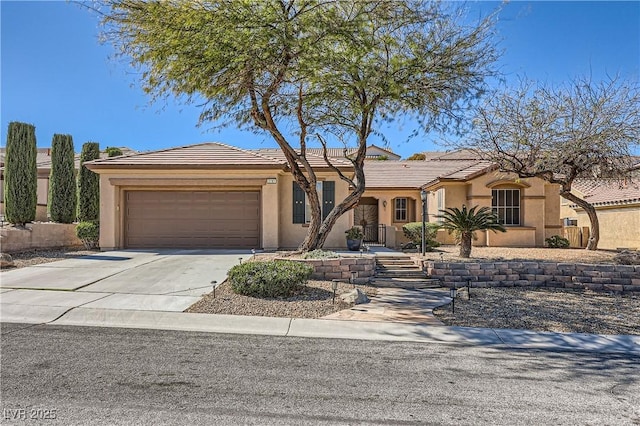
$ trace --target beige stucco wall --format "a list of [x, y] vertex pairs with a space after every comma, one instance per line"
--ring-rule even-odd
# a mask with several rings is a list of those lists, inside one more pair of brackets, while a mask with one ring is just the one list
[[[437, 200], [435, 191], [440, 188], [445, 188], [445, 207], [460, 207], [465, 204], [469, 207], [477, 205], [483, 207], [491, 207], [491, 189], [512, 188], [521, 190], [521, 224], [517, 227], [507, 226], [507, 233], [478, 232], [474, 245], [481, 246], [485, 245], [496, 246], [543, 246], [545, 237], [562, 233], [560, 217], [560, 199], [557, 185], [552, 185], [538, 178], [524, 179], [518, 179], [515, 175], [491, 172], [477, 177], [466, 182], [443, 182], [431, 188], [430, 203], [436, 204]], [[453, 243], [452, 236], [444, 232], [439, 232], [438, 241], [445, 243]]]
[[82, 246], [82, 241], [77, 238], [75, 234], [75, 230], [76, 224], [62, 224], [49, 222], [47, 223], [31, 223], [26, 225], [25, 228], [16, 228], [11, 226], [7, 226], [0, 228], [0, 247], [3, 252], [14, 252], [39, 248], [69, 247]]
[[[280, 209], [274, 209], [273, 212], [278, 214], [279, 231], [278, 235], [279, 247], [286, 249], [297, 248], [307, 235], [308, 225], [304, 224], [293, 224], [293, 176], [289, 173], [280, 175], [278, 189], [280, 204]], [[345, 231], [352, 226], [353, 220], [353, 209], [343, 215], [337, 220], [325, 242], [324, 248], [346, 248], [346, 244]], [[349, 187], [347, 183], [339, 179], [335, 173], [326, 173], [318, 172], [316, 175], [318, 180], [330, 180], [335, 182], [335, 203], [338, 204], [349, 194]]]
[[[218, 170], [124, 170], [100, 170], [100, 220], [101, 226], [100, 247], [105, 250], [122, 248], [124, 243], [124, 220], [120, 210], [124, 207], [125, 192], [131, 190], [246, 190], [261, 191], [261, 247], [267, 250], [298, 247], [306, 235], [308, 226], [292, 223], [292, 176], [279, 170], [248, 170], [240, 171]], [[338, 219], [324, 246], [330, 248], [346, 248], [345, 230], [351, 226], [353, 214], [349, 212]], [[318, 173], [318, 179], [334, 180], [336, 184], [336, 202], [340, 202], [348, 194], [348, 185], [331, 173]], [[268, 179], [276, 179], [276, 183], [268, 183]]]
[[[404, 235], [402, 228], [405, 223], [422, 220], [422, 203], [419, 189], [393, 188], [375, 189], [366, 189], [362, 197], [369, 197], [377, 199], [378, 203], [378, 224], [382, 224], [387, 225], [386, 236], [386, 247], [398, 247], [409, 241]], [[395, 221], [395, 210], [394, 203], [396, 198], [407, 198], [408, 210], [408, 220], [401, 222]], [[427, 214], [429, 218], [429, 210]]]
[[[599, 222], [600, 237], [599, 241], [598, 248], [605, 249], [631, 248], [640, 249], [640, 203], [635, 203], [624, 206], [598, 207], [596, 209]], [[579, 227], [590, 227], [590, 222], [587, 215], [582, 209], [577, 210]]]
[[[37, 180], [37, 199], [36, 216], [35, 221], [48, 221], [47, 209], [48, 199], [48, 178], [43, 178], [39, 177]], [[0, 214], [4, 215], [4, 181], [0, 178]]]
[[[100, 175], [100, 222], [101, 226], [100, 247], [105, 250], [123, 247], [123, 233], [124, 219], [121, 211], [124, 207], [125, 192], [131, 190], [260, 190], [262, 195], [261, 240], [262, 247], [266, 249], [273, 249], [278, 248], [278, 218], [276, 212], [278, 208], [277, 186], [280, 180], [277, 171], [263, 170], [257, 171], [231, 172], [227, 170], [119, 170], [101, 170]], [[274, 184], [266, 183], [268, 178], [276, 178], [278, 183]]]

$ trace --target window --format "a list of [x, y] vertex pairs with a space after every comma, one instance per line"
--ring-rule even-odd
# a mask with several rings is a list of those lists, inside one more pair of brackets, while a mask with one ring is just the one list
[[395, 222], [407, 222], [407, 198], [395, 198], [395, 205], [394, 214]]
[[499, 223], [506, 225], [511, 225], [513, 226], [520, 225], [520, 189], [494, 189], [492, 192], [492, 212], [498, 216]]
[[[437, 203], [437, 213], [438, 215], [442, 214], [441, 212], [445, 210], [445, 192], [444, 188], [441, 188], [436, 191]], [[438, 223], [442, 223], [443, 219], [439, 218], [437, 219]]]
[[[310, 223], [311, 219], [311, 212], [309, 200], [307, 195], [305, 192], [305, 223]], [[317, 182], [316, 185], [316, 190], [318, 194], [319, 202], [320, 205], [323, 206], [323, 182]]]
[[[307, 196], [304, 192], [294, 180], [293, 185], [293, 223], [305, 224], [311, 222], [311, 214], [310, 205]], [[334, 207], [335, 197], [335, 181], [322, 181], [317, 183], [317, 187], [316, 187], [322, 211], [322, 219], [324, 219]]]

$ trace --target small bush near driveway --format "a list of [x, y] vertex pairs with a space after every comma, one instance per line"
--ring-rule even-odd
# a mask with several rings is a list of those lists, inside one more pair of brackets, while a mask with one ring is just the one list
[[308, 280], [313, 272], [313, 268], [309, 265], [298, 262], [286, 260], [279, 260], [275, 261], [248, 262], [234, 266], [229, 272], [228, 277], [229, 281], [234, 292], [245, 296], [262, 297], [287, 297], [292, 296], [297, 289]]

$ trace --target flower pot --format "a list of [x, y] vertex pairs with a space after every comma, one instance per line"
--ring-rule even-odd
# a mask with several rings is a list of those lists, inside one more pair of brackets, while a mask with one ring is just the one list
[[348, 250], [352, 251], [356, 251], [360, 250], [361, 244], [362, 244], [362, 240], [360, 239], [355, 240], [351, 239], [347, 239], [347, 246]]

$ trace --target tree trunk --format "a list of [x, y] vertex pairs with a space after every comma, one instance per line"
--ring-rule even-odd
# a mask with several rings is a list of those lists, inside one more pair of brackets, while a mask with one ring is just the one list
[[472, 247], [472, 233], [468, 232], [463, 232], [461, 236], [460, 247], [460, 252], [459, 254], [461, 258], [469, 258], [471, 253]]
[[599, 240], [599, 222], [595, 208], [591, 204], [572, 193], [567, 190], [562, 190], [560, 194], [562, 197], [574, 203], [583, 209], [588, 215], [590, 222], [590, 234], [586, 249], [589, 250], [596, 250]]

